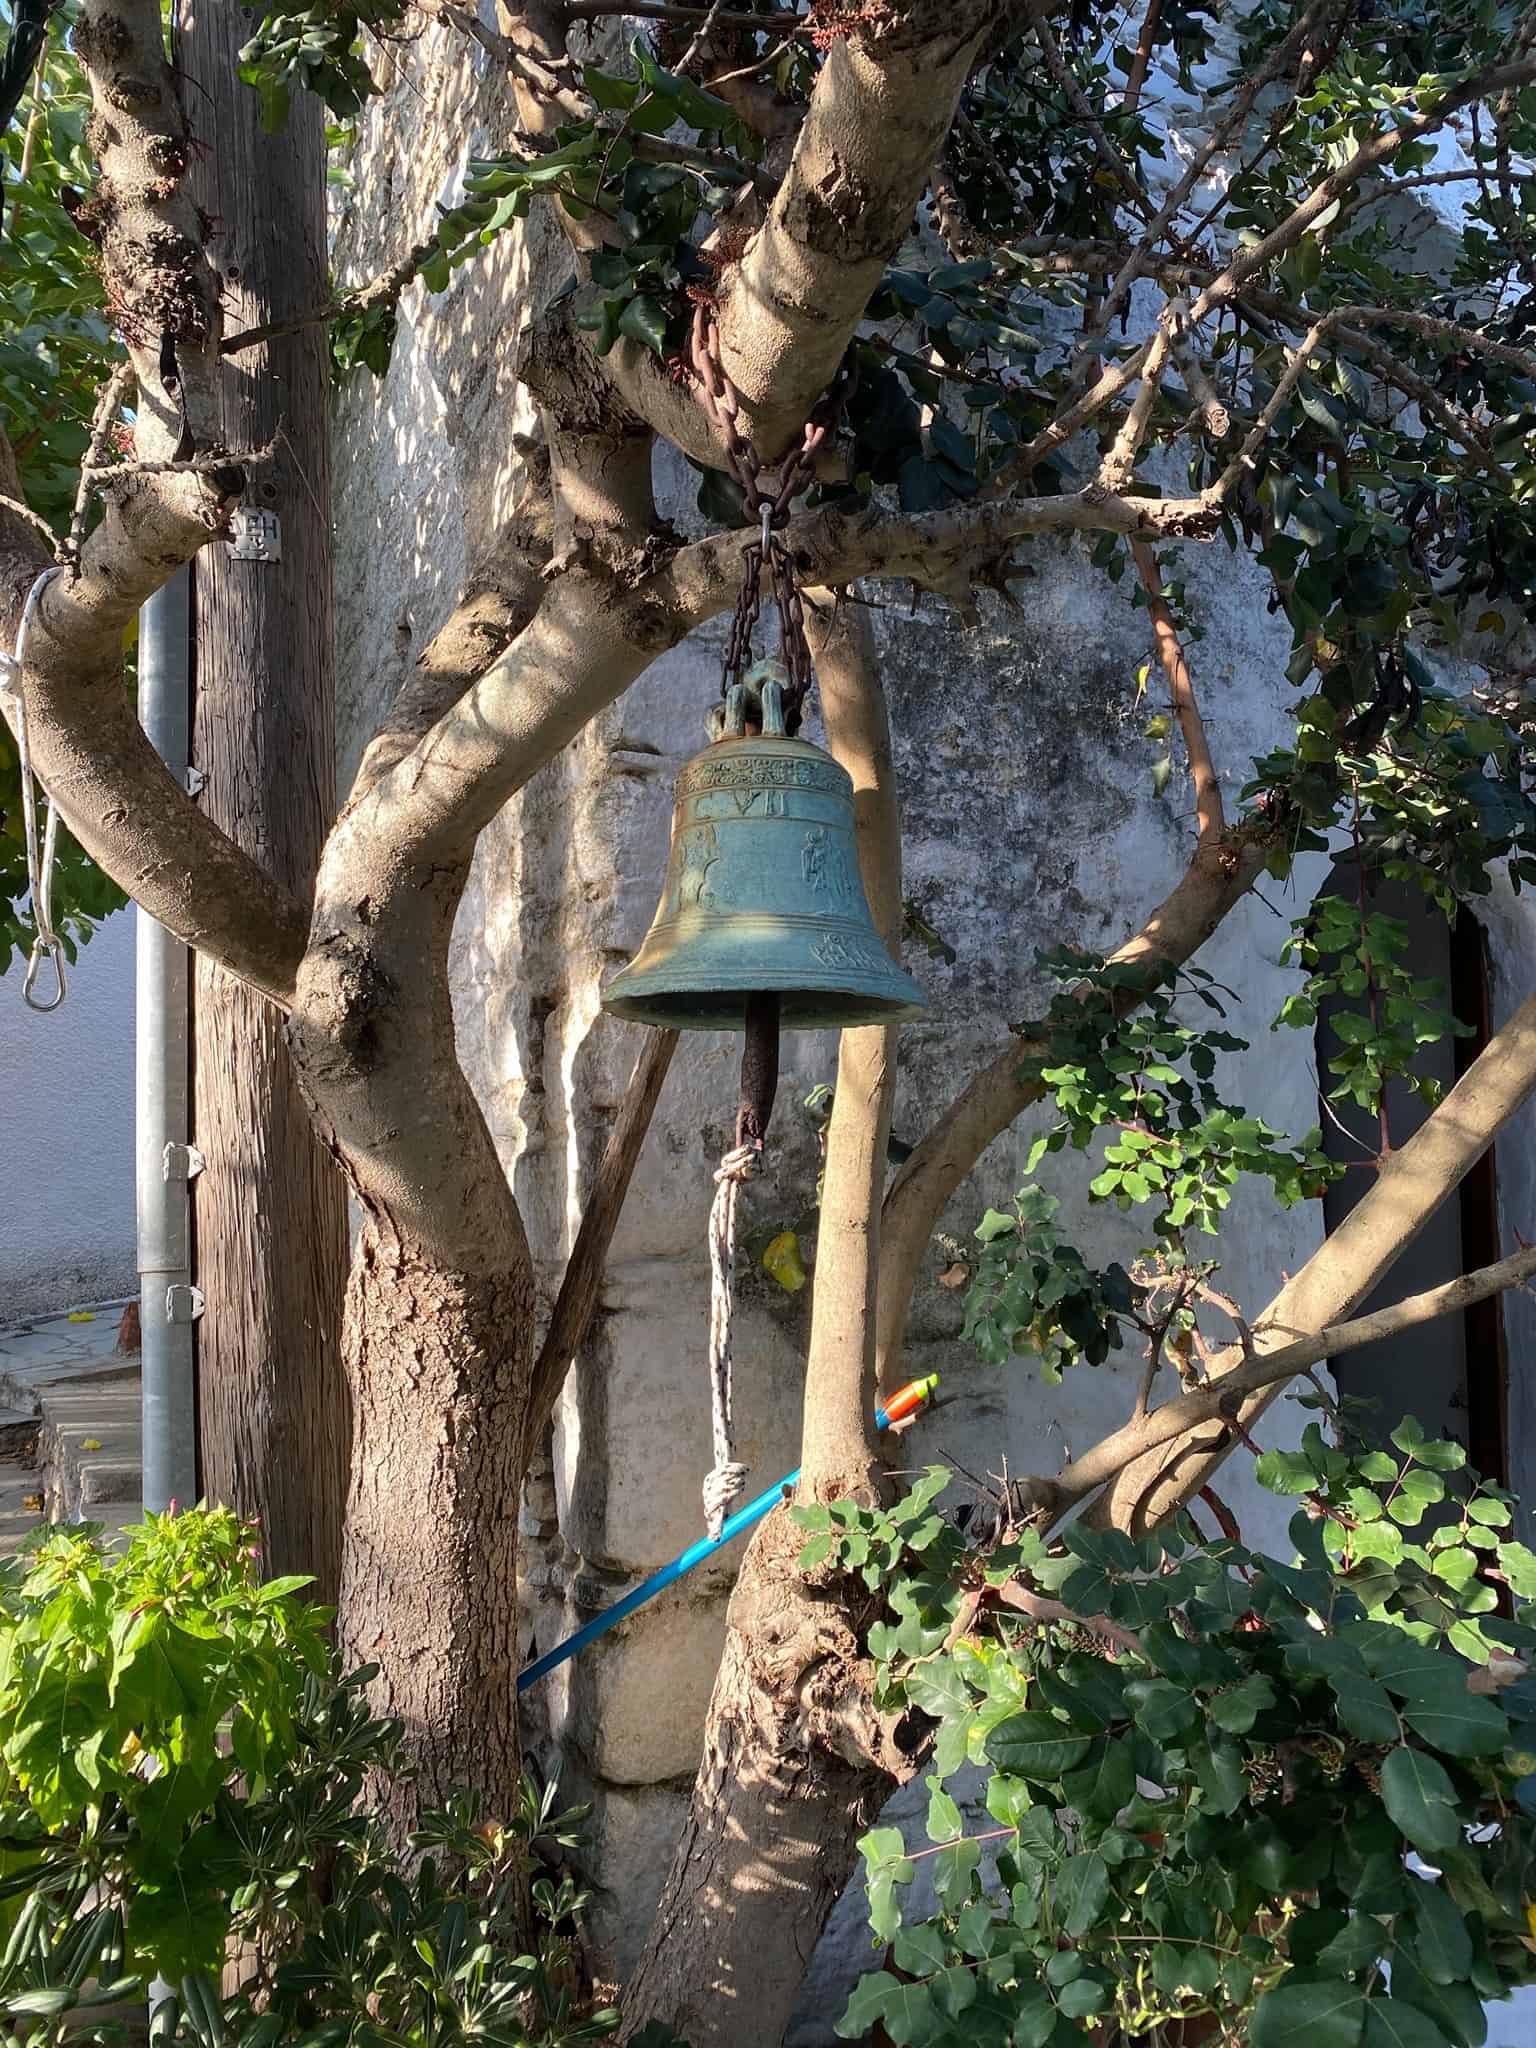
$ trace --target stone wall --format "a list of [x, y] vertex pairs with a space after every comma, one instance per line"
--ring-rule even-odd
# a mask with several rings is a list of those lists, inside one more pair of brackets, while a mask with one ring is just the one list
[[[1089, 566], [1083, 546], [1035, 545], [1016, 612], [989, 605], [977, 632], [887, 589], [875, 614], [895, 732], [909, 894], [957, 953], [948, 966], [909, 946], [906, 965], [927, 985], [932, 1015], [904, 1032], [896, 1133], [909, 1140], [1009, 1027], [1041, 1005], [1035, 949], [1067, 942], [1110, 950], [1181, 873], [1194, 833], [1186, 778], [1155, 795], [1135, 674], [1150, 652], [1145, 614]], [[660, 892], [674, 773], [696, 746], [718, 683], [714, 630], [668, 655], [509, 806], [484, 838], [456, 937], [454, 987], [465, 1058], [519, 1196], [545, 1284], [555, 1280], [640, 1037], [599, 1014], [600, 985], [641, 939]], [[700, 1534], [699, 1482], [710, 1461], [704, 1350], [710, 1181], [734, 1112], [736, 1042], [703, 1033], [686, 1040], [666, 1086], [609, 1265], [597, 1327], [559, 1403], [548, 1464], [527, 1492], [524, 1597], [529, 1648], [546, 1648]], [[343, 776], [381, 705], [449, 609], [477, 539], [514, 509], [523, 472], [514, 441], [533, 425], [513, 378], [519, 333], [571, 268], [543, 217], [458, 271], [441, 299], [406, 294], [393, 364], [380, 384], [360, 374], [338, 399], [336, 453]], [[596, 1804], [596, 1938], [617, 1972], [633, 1961], [675, 1840], [721, 1636], [729, 1562], [701, 1571], [544, 1683], [530, 1703], [530, 1734]], [[357, 177], [337, 243], [343, 278], [381, 269], [421, 234], [469, 154], [502, 146], [517, 122], [480, 55], [431, 31], [399, 57], [403, 82], [363, 120]], [[911, 1324], [911, 1371], [942, 1371], [944, 1402], [905, 1442], [905, 1463], [942, 1458], [981, 1476], [1053, 1465], [1127, 1414], [1136, 1368], [1078, 1369], [1061, 1389], [981, 1366], [959, 1341], [960, 1301], [936, 1284], [937, 1258], [921, 1282]], [[1180, 560], [1202, 636], [1190, 654], [1223, 782], [1233, 803], [1253, 759], [1287, 733], [1286, 629], [1267, 613], [1262, 577], [1217, 544]], [[1292, 975], [1278, 964], [1289, 923], [1325, 870], [1322, 862], [1282, 894], [1256, 895], [1228, 919], [1201, 962], [1244, 999], [1232, 1027], [1255, 1043], [1228, 1061], [1223, 1084], [1282, 1129], [1316, 1121], [1311, 1043], [1267, 1029]], [[808, 1304], [744, 1261], [735, 1352], [740, 1449], [760, 1487], [794, 1465]], [[748, 1240], [794, 1225], [813, 1236], [818, 1146], [801, 1098], [834, 1073], [830, 1037], [788, 1040], [771, 1170], [745, 1193]], [[1222, 1235], [1223, 1286], [1255, 1309], [1320, 1241], [1316, 1204], [1289, 1212], [1245, 1189]], [[944, 1221], [957, 1240], [1019, 1184], [1032, 1131], [1028, 1120], [993, 1148]], [[836, 1982], [867, 1954], [852, 1901], [823, 1953], [799, 2046], [829, 2040]], [[1073, 1237], [1088, 1257], [1126, 1255], [1138, 1241], [1126, 1218], [1068, 1199]], [[1222, 1488], [1251, 1539], [1279, 1538], [1286, 1516], [1234, 1463]], [[1514, 912], [1499, 929], [1500, 1001], [1518, 999], [1529, 979]], [[670, 468], [659, 477], [667, 510], [686, 525], [692, 494]], [[1272, 1428], [1294, 1434], [1302, 1417], [1281, 1405]]]

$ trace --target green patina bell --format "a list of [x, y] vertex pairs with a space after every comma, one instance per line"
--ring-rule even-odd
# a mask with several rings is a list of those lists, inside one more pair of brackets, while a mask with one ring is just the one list
[[780, 685], [737, 684], [712, 719], [719, 735], [683, 769], [676, 786], [670, 861], [660, 908], [638, 954], [608, 985], [602, 1005], [610, 1014], [664, 1028], [744, 1030], [757, 999], [775, 998], [779, 1022], [787, 1028], [839, 1027], [902, 1021], [925, 1013], [921, 988], [893, 962], [872, 923], [858, 865], [850, 777], [822, 748], [786, 734]]

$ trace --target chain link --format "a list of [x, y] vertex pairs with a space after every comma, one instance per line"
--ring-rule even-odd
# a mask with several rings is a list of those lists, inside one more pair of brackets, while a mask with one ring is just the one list
[[788, 523], [791, 503], [813, 480], [817, 455], [835, 428], [854, 386], [856, 373], [848, 358], [807, 419], [798, 447], [777, 465], [771, 482], [765, 482], [762, 460], [739, 428], [740, 399], [721, 362], [719, 329], [706, 305], [695, 304], [689, 357], [701, 403], [722, 440], [728, 471], [741, 490], [747, 512], [759, 528], [758, 538], [745, 549], [743, 583], [730, 623], [723, 660], [721, 689], [723, 697], [751, 665], [753, 640], [762, 611], [765, 579], [779, 619], [781, 656], [787, 675], [784, 697], [786, 731], [795, 734], [815, 675], [804, 623], [804, 607], [791, 555], [778, 536]]

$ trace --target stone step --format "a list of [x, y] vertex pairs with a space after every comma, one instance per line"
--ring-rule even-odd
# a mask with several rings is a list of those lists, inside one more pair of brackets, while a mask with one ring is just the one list
[[103, 1519], [98, 1510], [108, 1504], [121, 1504], [136, 1509], [141, 1497], [142, 1473], [140, 1390], [136, 1379], [91, 1382], [78, 1379], [40, 1389], [41, 1426], [36, 1457], [48, 1514], [55, 1520]]

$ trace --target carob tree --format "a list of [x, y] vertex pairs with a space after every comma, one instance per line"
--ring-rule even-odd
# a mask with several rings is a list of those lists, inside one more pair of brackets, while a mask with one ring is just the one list
[[[1323, 1250], [1221, 1351], [1195, 1335], [1214, 1290], [1192, 1244], [1245, 1170], [1292, 1200], [1317, 1194], [1327, 1162], [1215, 1094], [1212, 1044], [1173, 1013], [1177, 976], [1258, 877], [1350, 830], [1361, 854], [1450, 898], [1536, 873], [1520, 690], [1478, 700], [1442, 688], [1433, 651], [1473, 630], [1516, 681], [1536, 568], [1531, 150], [1536, 143], [1536, 11], [1479, 4], [1255, 4], [1218, 29], [1215, 10], [1154, 0], [1123, 47], [1118, 9], [1035, 0], [819, 0], [807, 10], [584, 0], [501, 7], [498, 27], [449, 0], [356, 0], [254, 11], [240, 70], [277, 125], [299, 89], [346, 117], [373, 88], [369, 54], [399, 32], [472, 37], [515, 87], [522, 125], [391, 271], [318, 307], [341, 367], [386, 362], [402, 290], [429, 289], [540, 203], [556, 210], [579, 280], [537, 323], [521, 373], [541, 412], [549, 485], [540, 509], [502, 535], [368, 744], [303, 901], [204, 817], [143, 741], [123, 686], [122, 639], [143, 599], [227, 527], [262, 451], [221, 444], [216, 367], [256, 337], [226, 332], [208, 221], [186, 190], [199, 116], [167, 58], [158, 0], [75, 0], [53, 19], [93, 108], [82, 149], [44, 69], [6, 138], [11, 224], [40, 174], [48, 229], [78, 270], [88, 248], [121, 364], [96, 406], [81, 403], [78, 350], [59, 405], [34, 421], [0, 358], [11, 440], [0, 447], [0, 613], [9, 645], [41, 571], [23, 682], [36, 772], [96, 869], [279, 1009], [314, 1120], [362, 1212], [343, 1340], [355, 1419], [340, 1628], [418, 1750], [427, 1794], [468, 1781], [502, 1804], [515, 1796], [515, 1511], [521, 1471], [565, 1369], [634, 1147], [615, 1152], [553, 1355], [536, 1350], [533, 1276], [519, 1214], [455, 1051], [446, 955], [478, 835], [507, 800], [662, 653], [733, 605], [756, 530], [738, 525], [733, 466], [783, 466], [833, 383], [857, 375], [807, 504], [774, 512], [776, 542], [809, 606], [829, 744], [856, 778], [871, 900], [894, 938], [897, 834], [883, 709], [867, 633], [838, 595], [866, 577], [938, 593], [968, 616], [1039, 535], [1087, 535], [1100, 568], [1141, 582], [1197, 800], [1198, 832], [1180, 883], [1108, 960], [1061, 959], [1062, 999], [983, 1062], [886, 1184], [894, 1045], [874, 1030], [845, 1035], [830, 1130], [805, 1410], [803, 1501], [884, 1499], [869, 1396], [896, 1377], [912, 1284], [943, 1208], [988, 1144], [1033, 1102], [1056, 1100], [1048, 1154], [1114, 1125], [1094, 1193], [1156, 1212], [1152, 1246], [1134, 1275], [1096, 1275], [1061, 1253], [1041, 1194], [985, 1222], [969, 1312], [984, 1346], [1038, 1349], [1053, 1368], [1141, 1323], [1151, 1355], [1136, 1413], [1106, 1442], [1014, 1488], [1004, 1521], [1040, 1531], [1085, 1502], [1093, 1527], [1142, 1532], [1178, 1510], [1396, 1258], [1536, 1082], [1536, 1009], [1506, 1025]], [[919, 1763], [845, 1579], [806, 1578], [787, 1518], [765, 1523], [738, 1583], [693, 1806], [625, 2024], [680, 2025], [694, 2042], [776, 2043], [808, 1953], [878, 1797]], [[1260, 764], [1239, 817], [1225, 815], [1159, 550], [1178, 540], [1252, 553], [1294, 630], [1295, 744]], [[1331, 974], [1374, 992], [1373, 1054], [1337, 1084], [1378, 1091], [1435, 1005], [1394, 979], [1383, 933], [1322, 923], [1296, 936], [1316, 997]], [[650, 472], [658, 439], [696, 465], [714, 532], [685, 544], [655, 515]], [[1203, 100], [1202, 134], [1172, 167], [1149, 84], [1153, 64]], [[1400, 211], [1433, 186], [1462, 210], [1452, 257], [1417, 256]], [[701, 325], [730, 403], [702, 404], [689, 346]], [[59, 415], [91, 422], [60, 494]], [[636, 31], [622, 58], [597, 25], [623, 15]], [[1154, 1404], [1160, 1364], [1181, 1390]]]

